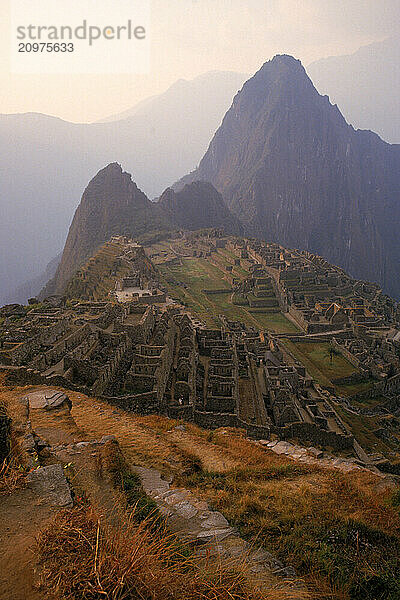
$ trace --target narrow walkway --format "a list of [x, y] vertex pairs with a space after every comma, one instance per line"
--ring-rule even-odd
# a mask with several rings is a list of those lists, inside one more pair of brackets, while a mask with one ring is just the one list
[[261, 589], [270, 589], [274, 581], [278, 577], [292, 582], [294, 592], [298, 590], [304, 590], [304, 585], [297, 579], [293, 567], [286, 566], [267, 551], [258, 547], [253, 547], [240, 537], [236, 529], [230, 526], [228, 522], [220, 512], [211, 510], [207, 503], [198, 499], [188, 490], [181, 488], [170, 488], [170, 481], [163, 479], [157, 470], [140, 467], [133, 467], [134, 471], [140, 476], [145, 493], [155, 500], [162, 515], [166, 516], [169, 529], [186, 542], [190, 542], [196, 549], [198, 555], [204, 557], [225, 558], [241, 567], [245, 566], [247, 572], [251, 573], [252, 579], [256, 578], [257, 582]]

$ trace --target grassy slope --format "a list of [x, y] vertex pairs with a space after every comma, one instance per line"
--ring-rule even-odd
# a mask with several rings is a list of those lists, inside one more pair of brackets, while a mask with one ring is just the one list
[[[375, 475], [364, 472], [346, 474], [336, 471], [297, 463], [259, 447], [233, 430], [208, 432], [188, 424], [185, 431], [175, 429], [176, 422], [160, 416], [141, 417], [121, 412], [97, 399], [89, 399], [79, 393], [69, 393], [73, 402], [72, 415], [77, 427], [90, 437], [99, 438], [106, 432], [117, 437], [128, 464], [154, 467], [175, 478], [175, 482], [191, 489], [218, 509], [250, 540], [261, 544], [297, 569], [307, 582], [316, 588], [316, 597], [340, 600], [396, 600], [399, 596], [400, 519], [398, 509], [393, 505], [392, 493], [381, 488], [380, 481]], [[0, 395], [11, 409], [18, 411], [18, 395], [27, 391], [15, 388]], [[33, 413], [32, 427], [44, 426]], [[200, 461], [202, 471], [195, 473], [191, 467], [192, 462], [197, 468]], [[61, 426], [60, 421], [50, 414], [46, 418]]]
[[[186, 258], [182, 260], [182, 265], [174, 265], [162, 264], [157, 266], [166, 279], [166, 284], [169, 289], [171, 296], [182, 302], [205, 323], [210, 326], [219, 326], [218, 314], [224, 313], [228, 318], [239, 320], [251, 327], [258, 327], [277, 332], [295, 332], [296, 328], [282, 313], [250, 313], [246, 308], [232, 304], [229, 292], [212, 295], [208, 295], [201, 291], [205, 289], [227, 289], [231, 287], [226, 273], [206, 259], [200, 258]], [[226, 264], [231, 264], [230, 260], [224, 260], [227, 251], [218, 253], [218, 257], [215, 261], [222, 266]], [[242, 273], [233, 272], [234, 276], [243, 276], [247, 273], [242, 269]], [[187, 285], [186, 290], [182, 284]]]
[[[126, 276], [129, 271], [128, 266], [117, 265], [117, 259], [121, 254], [124, 248], [123, 244], [108, 242], [102, 246], [92, 258], [87, 261], [71, 279], [66, 287], [65, 293], [67, 297], [72, 298], [92, 299], [96, 301], [106, 298], [110, 290], [114, 288], [115, 279]], [[81, 276], [85, 277], [84, 281]]]
[[310, 375], [322, 385], [332, 387], [332, 380], [336, 378], [349, 376], [358, 370], [341, 355], [334, 355], [331, 360], [329, 353], [329, 343], [325, 342], [305, 343], [295, 343], [288, 340], [284, 340], [284, 344], [291, 353], [303, 363]]

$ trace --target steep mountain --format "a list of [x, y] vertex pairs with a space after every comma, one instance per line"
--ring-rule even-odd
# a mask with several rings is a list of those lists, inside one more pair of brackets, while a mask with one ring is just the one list
[[392, 295], [400, 296], [398, 273], [400, 262], [400, 243], [398, 228], [400, 213], [400, 146], [387, 144], [372, 132], [356, 130], [345, 121], [338, 108], [330, 103], [329, 98], [318, 93], [299, 61], [287, 55], [278, 55], [268, 62], [243, 86], [223, 120], [197, 170], [182, 179], [174, 188], [179, 190], [187, 183], [197, 180], [209, 181], [221, 192], [228, 207], [244, 224], [248, 233], [292, 247], [307, 249], [320, 254], [359, 278], [377, 281]]
[[235, 73], [218, 73], [212, 72], [192, 81], [180, 81], [166, 92], [137, 107], [136, 114], [122, 120], [105, 123], [83, 124], [70, 123], [58, 118], [35, 113], [0, 115], [0, 265], [0, 305], [4, 303], [18, 285], [42, 274], [49, 262], [64, 244], [69, 226], [83, 189], [92, 175], [105, 165], [116, 160], [125, 166], [149, 197], [158, 196], [169, 184], [192, 169], [198, 164], [233, 97], [243, 82], [245, 76]]
[[41, 297], [55, 293], [62, 293], [67, 283], [75, 272], [97, 249], [114, 235], [125, 235], [133, 237], [149, 232], [168, 228], [168, 221], [158, 205], [151, 202], [132, 180], [131, 175], [123, 171], [120, 165], [115, 162], [100, 170], [97, 174], [89, 183], [84, 192], [71, 224], [62, 257], [54, 278], [50, 281], [42, 292]]
[[181, 191], [177, 192], [170, 188], [166, 189], [161, 196], [158, 203], [173, 224], [178, 228], [193, 230], [211, 227], [223, 227], [227, 233], [231, 233], [238, 234], [242, 232], [243, 227], [238, 219], [232, 215], [224, 203], [221, 194], [208, 182], [196, 181], [185, 186]]
[[175, 229], [186, 229], [190, 230], [214, 227], [223, 227], [227, 233], [240, 233], [243, 228], [237, 218], [233, 216], [225, 205], [221, 196], [209, 182], [194, 182], [177, 193], [168, 188], [162, 195], [158, 202], [151, 202], [132, 180], [131, 175], [123, 171], [119, 163], [111, 163], [99, 171], [87, 186], [72, 221], [59, 265], [55, 274], [41, 292], [40, 297], [63, 293], [72, 276], [98, 249], [114, 235], [124, 235], [135, 238], [151, 233], [164, 232]]
[[307, 71], [320, 92], [328, 94], [332, 100], [338, 105], [346, 120], [356, 127], [371, 129], [379, 134], [385, 140], [392, 143], [400, 143], [400, 35], [361, 48], [351, 55], [337, 56], [321, 59], [308, 66]]

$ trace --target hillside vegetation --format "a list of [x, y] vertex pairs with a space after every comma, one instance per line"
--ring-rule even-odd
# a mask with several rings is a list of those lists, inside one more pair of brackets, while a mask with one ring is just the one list
[[[287, 564], [292, 564], [303, 578], [313, 597], [340, 600], [398, 599], [400, 593], [399, 580], [400, 533], [399, 494], [384, 485], [382, 479], [367, 471], [344, 473], [336, 469], [299, 463], [284, 456], [280, 456], [248, 439], [238, 430], [221, 429], [212, 432], [159, 416], [141, 417], [117, 410], [101, 400], [70, 392], [72, 410], [70, 415], [35, 411], [31, 414], [31, 427], [51, 444], [81, 439], [99, 439], [103, 434], [114, 435], [121, 449], [125, 473], [137, 466], [156, 469], [172, 479], [173, 486], [189, 489], [212, 507], [221, 511], [251, 544], [261, 545]], [[167, 536], [158, 541], [148, 534], [149, 523], [128, 526], [123, 539], [120, 534], [112, 534], [86, 503], [58, 516], [53, 526], [42, 533], [39, 541], [48, 581], [61, 598], [130, 598], [134, 590], [140, 597], [160, 600], [166, 598], [292, 598], [290, 588], [275, 590], [279, 582], [271, 581], [270, 595], [258, 595], [246, 590], [245, 579], [228, 576], [226, 571], [208, 575], [205, 589], [204, 570], [190, 556], [185, 563]], [[104, 502], [104, 493], [99, 495], [98, 483], [87, 483], [88, 464], [84, 467], [79, 451], [72, 459], [74, 465], [70, 479], [78, 497], [87, 498], [89, 502]], [[29, 390], [25, 388], [3, 388], [0, 397], [15, 422], [23, 421], [18, 398]], [[112, 586], [125, 572], [127, 577], [123, 595], [118, 596]], [[149, 583], [148, 560], [153, 566], [154, 585]], [[138, 570], [132, 572], [132, 551], [137, 557]], [[96, 560], [98, 565], [93, 577], [90, 566]], [[165, 572], [161, 567], [166, 561], [170, 566]], [[135, 493], [132, 497], [136, 506], [139, 498]], [[306, 598], [298, 591], [294, 598]], [[182, 581], [188, 594], [184, 595]]]

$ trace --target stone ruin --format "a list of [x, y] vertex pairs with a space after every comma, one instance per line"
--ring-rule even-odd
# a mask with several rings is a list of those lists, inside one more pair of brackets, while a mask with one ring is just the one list
[[[284, 439], [295, 437], [305, 442], [351, 452], [355, 441], [329, 401], [329, 395], [317, 386], [300, 363], [281, 347], [280, 338], [290, 334], [271, 335], [220, 315], [221, 328], [209, 330], [184, 309], [167, 300], [164, 290], [159, 302], [153, 301], [159, 290], [156, 273], [143, 256], [143, 252], [129, 242], [124, 260], [136, 260], [134, 270], [115, 286], [122, 291], [146, 284], [151, 293], [117, 302], [116, 297], [97, 302], [58, 299], [23, 307], [17, 305], [0, 308], [0, 367], [11, 381], [59, 386], [102, 397], [124, 409], [146, 414], [157, 412], [171, 417], [188, 419], [208, 428], [231, 426], [244, 428], [250, 435], [269, 439], [272, 433]], [[398, 305], [380, 293], [376, 286], [353, 280], [341, 270], [308, 253], [287, 250], [277, 245], [207, 234], [196, 238], [196, 232], [182, 238], [180, 247], [189, 252], [197, 242], [205, 253], [218, 246], [230, 253], [233, 267], [244, 261], [252, 276], [237, 282], [228, 269], [225, 276], [232, 282], [233, 303], [246, 305], [249, 311], [284, 312], [303, 330], [291, 338], [303, 340], [312, 335], [326, 336], [360, 372], [376, 378], [379, 385], [375, 393], [383, 394], [386, 401], [392, 400], [399, 391], [400, 343], [388, 335], [398, 325]]]

